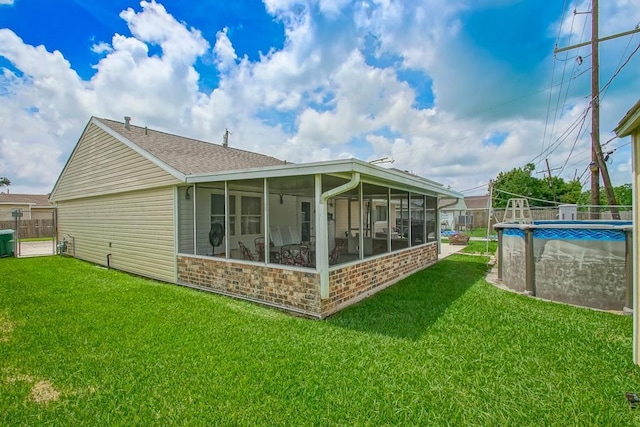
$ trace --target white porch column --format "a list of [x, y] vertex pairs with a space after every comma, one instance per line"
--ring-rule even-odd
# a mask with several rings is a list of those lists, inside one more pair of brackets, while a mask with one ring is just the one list
[[329, 285], [328, 238], [327, 207], [326, 200], [322, 196], [322, 180], [320, 174], [315, 174], [315, 189], [316, 209], [315, 222], [316, 220], [316, 269], [320, 275], [320, 287], [321, 299], [325, 299], [329, 297]]

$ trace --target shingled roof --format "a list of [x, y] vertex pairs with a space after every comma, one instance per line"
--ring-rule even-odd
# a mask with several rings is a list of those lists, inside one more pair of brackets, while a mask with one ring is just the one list
[[466, 206], [467, 204], [467, 209], [486, 209], [490, 207], [490, 200], [489, 195], [481, 195], [477, 196], [465, 196], [464, 199]]
[[180, 136], [132, 125], [127, 129], [122, 122], [101, 118], [94, 117], [94, 119], [125, 138], [162, 162], [185, 175], [211, 173], [234, 170], [271, 166], [285, 165], [286, 162], [269, 156]]
[[36, 207], [52, 207], [48, 199], [48, 195], [30, 194], [12, 194], [0, 193], [0, 203], [5, 204], [28, 204], [33, 205]]

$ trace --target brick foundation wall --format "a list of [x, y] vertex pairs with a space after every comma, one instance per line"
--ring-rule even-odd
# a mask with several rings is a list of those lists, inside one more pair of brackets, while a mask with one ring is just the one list
[[330, 294], [327, 300], [322, 301], [322, 312], [325, 316], [349, 305], [349, 301], [361, 296], [367, 296], [392, 284], [410, 274], [428, 267], [437, 261], [437, 244], [433, 243], [400, 252], [391, 253], [385, 256], [367, 260], [355, 265], [350, 265], [331, 271], [329, 278]]
[[195, 285], [231, 294], [292, 308], [295, 311], [303, 311], [312, 314], [320, 314], [320, 276], [315, 272], [305, 272], [294, 270], [288, 270], [272, 267], [185, 256], [179, 255], [178, 260], [178, 279], [180, 283]]
[[307, 272], [260, 265], [242, 263], [182, 255], [178, 256], [178, 282], [202, 287], [263, 302], [274, 304], [313, 316], [325, 317], [343, 308], [396, 282], [406, 276], [429, 266], [437, 261], [437, 244], [433, 243], [407, 250], [392, 253], [335, 269], [329, 273], [329, 284], [330, 294], [328, 299], [320, 301], [320, 275], [315, 272]]

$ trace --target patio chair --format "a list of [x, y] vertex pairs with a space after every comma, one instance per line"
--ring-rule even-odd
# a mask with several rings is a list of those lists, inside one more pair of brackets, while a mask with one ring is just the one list
[[242, 253], [243, 259], [246, 260], [254, 260], [254, 258], [250, 251], [243, 243], [239, 241], [238, 244]]
[[280, 262], [285, 265], [302, 266], [310, 266], [310, 255], [309, 248], [304, 245], [286, 245], [281, 248], [281, 253]]
[[333, 265], [337, 263], [338, 261], [339, 256], [342, 250], [343, 246], [341, 243], [337, 243], [331, 251], [330, 250], [329, 257], [329, 265]]
[[265, 257], [265, 241], [264, 237], [259, 237], [254, 240], [255, 245], [255, 248], [258, 258], [259, 261], [264, 261]]

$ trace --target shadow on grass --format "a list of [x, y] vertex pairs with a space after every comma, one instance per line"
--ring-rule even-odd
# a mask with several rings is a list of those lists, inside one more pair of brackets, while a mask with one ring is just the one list
[[326, 320], [330, 324], [355, 330], [413, 340], [417, 340], [445, 313], [448, 308], [474, 284], [485, 277], [487, 267], [485, 258], [455, 255], [409, 277], [363, 301], [338, 313]]

